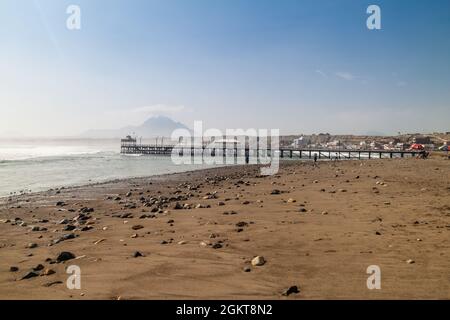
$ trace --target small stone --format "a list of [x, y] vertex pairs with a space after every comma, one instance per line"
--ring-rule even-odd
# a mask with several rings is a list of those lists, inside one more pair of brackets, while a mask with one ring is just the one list
[[299, 210], [299, 212], [307, 212], [307, 210], [303, 207], [302, 206]]
[[32, 249], [38, 247], [38, 244], [36, 243], [29, 243], [27, 246], [27, 248]]
[[56, 273], [53, 269], [47, 268], [42, 272], [41, 276], [48, 276]]
[[139, 257], [143, 257], [143, 254], [138, 251], [136, 251], [135, 253], [134, 251], [133, 257], [135, 258]]
[[216, 243], [212, 245], [213, 250], [214, 249], [218, 249], [222, 248], [222, 244], [218, 243]]
[[73, 253], [69, 252], [61, 252], [56, 259], [56, 260], [58, 263], [70, 260], [75, 258], [75, 255]]
[[178, 244], [179, 245], [183, 245], [187, 243], [186, 241], [182, 240], [183, 241], [179, 241]]
[[218, 206], [224, 206], [225, 204], [225, 202], [221, 201], [219, 203], [218, 201]]
[[294, 203], [297, 201], [295, 199], [289, 198], [287, 201], [287, 203]]
[[254, 266], [263, 266], [266, 262], [264, 258], [265, 257], [260, 256], [256, 256], [256, 257], [252, 259], [251, 264]]
[[246, 265], [243, 269], [244, 272], [251, 272], [251, 267], [247, 266]]
[[11, 272], [15, 272], [19, 271], [19, 268], [16, 266], [11, 266], [9, 270]]
[[68, 224], [69, 222], [69, 220], [67, 219], [62, 219], [62, 220], [57, 223], [60, 224]]
[[295, 293], [295, 294], [300, 293], [300, 291], [297, 286], [291, 286], [282, 293], [283, 296], [288, 296]]
[[409, 259], [405, 262], [408, 264], [413, 264], [416, 262], [414, 260], [410, 259]]
[[183, 206], [178, 202], [174, 205], [173, 209], [178, 210], [183, 209]]
[[23, 280], [28, 279], [39, 276], [39, 273], [38, 273], [34, 271], [31, 271], [29, 272], [20, 279]]
[[63, 231], [72, 231], [77, 228], [73, 225], [67, 224], [69, 225], [66, 225], [63, 229]]
[[133, 226], [132, 227], [133, 230], [138, 230], [144, 228], [142, 225], [135, 225]]
[[247, 227], [248, 225], [248, 223], [243, 221], [236, 223], [236, 227]]
[[40, 271], [44, 269], [44, 266], [42, 264], [38, 264], [37, 266], [33, 268], [33, 271]]
[[277, 189], [275, 189], [271, 191], [272, 196], [273, 195], [277, 195], [281, 194], [281, 191]]

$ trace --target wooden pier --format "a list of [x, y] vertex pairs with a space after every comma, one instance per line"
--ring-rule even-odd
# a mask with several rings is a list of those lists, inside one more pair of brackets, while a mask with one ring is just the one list
[[201, 146], [184, 146], [145, 144], [138, 144], [135, 139], [128, 137], [121, 140], [121, 153], [131, 155], [170, 155], [174, 152], [181, 156], [185, 155], [198, 156], [220, 156], [227, 157], [232, 156], [236, 158], [240, 156], [245, 157], [247, 163], [250, 156], [262, 157], [260, 156], [270, 157], [277, 153], [281, 159], [313, 159], [315, 155], [320, 159], [327, 159], [331, 160], [338, 159], [373, 159], [415, 157], [424, 153], [423, 151], [411, 150], [360, 150], [338, 149], [302, 148], [281, 147], [274, 150], [269, 148], [261, 149], [251, 149], [248, 147], [239, 147], [236, 142], [232, 145], [224, 143], [222, 146], [213, 147], [205, 145]]

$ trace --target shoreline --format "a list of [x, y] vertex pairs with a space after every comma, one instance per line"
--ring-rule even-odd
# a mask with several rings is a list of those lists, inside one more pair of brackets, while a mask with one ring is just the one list
[[[36, 296], [46, 299], [345, 299], [450, 299], [448, 278], [450, 245], [448, 239], [450, 228], [450, 185], [446, 178], [450, 173], [447, 159], [394, 159], [328, 162], [322, 160], [316, 168], [310, 161], [281, 161], [279, 174], [261, 178], [257, 165], [229, 166], [112, 181], [18, 196], [10, 203], [0, 204], [0, 256], [0, 297], [4, 299], [32, 299]], [[67, 265], [78, 265], [82, 271], [81, 290], [70, 290], [65, 286]], [[368, 290], [366, 268], [371, 265], [379, 265], [382, 271], [382, 290]], [[76, 258], [65, 262], [54, 261], [61, 251], [72, 252]], [[37, 277], [21, 280], [36, 265], [44, 266]], [[300, 293], [284, 297], [281, 292], [294, 285], [300, 287]], [[264, 256], [265, 264], [255, 267], [251, 262], [255, 256]], [[74, 238], [64, 239], [66, 234], [74, 234]], [[10, 272], [10, 267], [17, 267], [18, 271]], [[50, 275], [43, 275], [48, 270], [55, 271]]]

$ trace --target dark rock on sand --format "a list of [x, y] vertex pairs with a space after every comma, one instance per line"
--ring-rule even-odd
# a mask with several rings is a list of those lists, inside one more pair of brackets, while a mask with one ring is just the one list
[[29, 272], [21, 278], [21, 280], [30, 279], [34, 277], [40, 276], [39, 275], [39, 273], [34, 271], [31, 271]]
[[76, 257], [73, 253], [69, 252], [61, 252], [56, 259], [56, 260], [58, 263], [70, 260], [75, 258]]
[[282, 293], [283, 296], [288, 296], [292, 294], [296, 294], [301, 292], [300, 291], [298, 287], [296, 286], [291, 286]]

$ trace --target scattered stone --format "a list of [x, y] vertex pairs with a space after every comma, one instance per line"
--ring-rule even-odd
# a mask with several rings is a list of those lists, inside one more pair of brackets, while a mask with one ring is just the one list
[[239, 221], [241, 222], [236, 223], [236, 227], [247, 227], [248, 225], [248, 223], [243, 221]]
[[27, 246], [27, 248], [32, 249], [38, 247], [38, 244], [36, 243], [29, 243]]
[[222, 248], [222, 244], [218, 243], [216, 243], [212, 245], [213, 250], [214, 249], [218, 249]]
[[44, 266], [42, 264], [38, 264], [37, 266], [33, 268], [33, 271], [40, 271], [44, 269]]
[[65, 206], [66, 205], [65, 202], [61, 201], [58, 201], [56, 204], [56, 206]]
[[41, 276], [48, 276], [56, 273], [53, 269], [47, 268], [41, 273]]
[[264, 258], [265, 257], [260, 256], [256, 256], [256, 257], [252, 259], [251, 264], [254, 266], [263, 266], [266, 262]]
[[62, 284], [64, 282], [60, 281], [52, 281], [54, 282], [50, 282], [43, 285], [43, 286], [48, 287], [58, 284]]
[[94, 212], [94, 209], [92, 208], [84, 207], [79, 210], [80, 213], [85, 213], [83, 214], [87, 213], [91, 213]]
[[138, 251], [136, 251], [135, 253], [134, 251], [133, 257], [135, 258], [139, 257], [143, 257], [143, 254]]
[[277, 189], [275, 189], [271, 191], [272, 196], [273, 195], [277, 195], [281, 194], [281, 191]]
[[19, 268], [16, 266], [11, 266], [9, 270], [11, 272], [15, 272], [19, 271]]
[[409, 259], [405, 262], [408, 264], [413, 264], [416, 262], [414, 260], [410, 259]]
[[39, 273], [34, 271], [31, 271], [29, 272], [20, 279], [23, 280], [28, 279], [39, 276]]
[[138, 230], [144, 228], [142, 225], [135, 225], [133, 226], [132, 227], [133, 230]]
[[173, 209], [178, 210], [184, 209], [183, 208], [183, 206], [178, 202], [174, 205]]
[[307, 212], [307, 210], [303, 207], [302, 206], [299, 210], [299, 212]]
[[183, 245], [187, 243], [186, 241], [182, 240], [183, 241], [179, 241], [178, 244], [179, 245]]
[[290, 197], [287, 201], [287, 203], [293, 203], [297, 202], [295, 199], [291, 198]]
[[58, 263], [70, 260], [76, 258], [76, 257], [73, 253], [64, 251], [66, 252], [61, 252], [56, 259], [56, 260]]
[[72, 231], [77, 228], [73, 225], [67, 224], [63, 229], [63, 231]]
[[300, 291], [297, 286], [291, 286], [282, 293], [283, 296], [288, 296], [295, 293], [295, 294], [300, 293]]
[[243, 269], [244, 272], [251, 272], [251, 267], [247, 266], [246, 265]]

